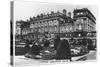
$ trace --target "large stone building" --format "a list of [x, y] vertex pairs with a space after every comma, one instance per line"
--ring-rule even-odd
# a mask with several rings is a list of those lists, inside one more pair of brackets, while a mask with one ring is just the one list
[[[75, 15], [73, 16], [74, 22], [74, 31], [78, 34], [74, 34], [77, 36], [95, 36], [96, 30], [96, 19], [92, 13], [90, 12], [91, 11], [86, 8], [82, 8], [84, 9], [74, 9], [73, 14]], [[77, 33], [77, 32], [78, 32], [79, 33]]]
[[[40, 13], [42, 14], [35, 16], [37, 17], [31, 17], [28, 21], [24, 22], [26, 21], [20, 21], [17, 23], [16, 33], [21, 35], [22, 35], [26, 40], [28, 36], [31, 40], [31, 38], [35, 38], [35, 36], [38, 37], [38, 35], [44, 34], [42, 35], [48, 34], [53, 35], [51, 34], [56, 35], [61, 35], [59, 36], [69, 38], [74, 37], [78, 37], [76, 36], [80, 37], [83, 36], [81, 37], [86, 37], [88, 36], [94, 38], [92, 37], [96, 37], [96, 28], [95, 30], [96, 24], [96, 20], [94, 16], [87, 8], [82, 8], [84, 9], [74, 9], [73, 14], [73, 20], [71, 17], [71, 12], [67, 12], [64, 8], [62, 12], [62, 13], [58, 11], [56, 12], [51, 11], [51, 13], [49, 14], [44, 14]], [[17, 31], [21, 31], [19, 33]]]
[[[38, 36], [40, 34], [46, 34], [47, 33], [51, 35], [52, 34], [57, 35], [55, 34], [59, 35], [58, 34], [62, 37], [63, 36], [63, 38], [66, 34], [66, 36], [71, 36], [71, 33], [69, 33], [73, 31], [73, 22], [71, 17], [71, 13], [70, 12], [66, 13], [68, 12], [64, 9], [63, 9], [62, 13], [58, 11], [54, 13], [52, 10], [50, 14], [42, 14], [38, 15], [35, 17], [31, 17], [29, 22], [28, 23], [30, 24], [29, 27], [27, 27], [23, 29], [22, 30], [22, 36], [24, 34], [28, 35], [28, 33], [31, 37]], [[61, 34], [65, 34], [63, 35]]]
[[88, 39], [88, 38], [92, 40], [92, 44], [88, 44], [91, 46], [96, 47], [96, 19], [92, 13], [90, 12], [91, 11], [86, 8], [82, 8], [84, 9], [74, 9], [73, 14], [74, 14], [73, 18], [74, 22], [74, 30], [73, 35], [74, 33], [73, 37], [79, 39], [83, 39], [84, 38]]

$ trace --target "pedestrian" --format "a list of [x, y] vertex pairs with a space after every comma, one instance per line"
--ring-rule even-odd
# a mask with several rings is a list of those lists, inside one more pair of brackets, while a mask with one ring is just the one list
[[26, 43], [24, 48], [25, 54], [29, 52], [30, 48], [29, 44], [30, 46], [30, 43], [28, 39], [26, 39]]
[[56, 50], [58, 46], [58, 45], [60, 42], [60, 37], [57, 35], [54, 41], [54, 49]]
[[83, 38], [82, 43], [82, 45], [86, 46], [87, 44], [86, 38]]
[[70, 46], [71, 45], [75, 45], [75, 39], [73, 38], [72, 37], [69, 41]]
[[93, 43], [91, 39], [88, 39], [87, 43], [88, 41], [88, 46], [87, 46], [89, 50], [92, 50], [93, 48]]
[[25, 54], [29, 52], [30, 48], [29, 44], [26, 44], [24, 48]]
[[45, 48], [49, 47], [50, 43], [49, 40], [45, 40], [44, 45]]
[[71, 62], [71, 55], [70, 46], [67, 40], [63, 39], [65, 40], [62, 40], [59, 44], [57, 48], [56, 59], [58, 60], [62, 60], [69, 59]]

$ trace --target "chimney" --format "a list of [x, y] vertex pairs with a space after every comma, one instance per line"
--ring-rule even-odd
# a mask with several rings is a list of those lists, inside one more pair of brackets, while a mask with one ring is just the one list
[[40, 16], [43, 17], [43, 13], [41, 13]]
[[68, 12], [68, 16], [71, 17], [71, 12]]
[[63, 9], [63, 13], [64, 15], [68, 16], [66, 15], [67, 13], [66, 9]]

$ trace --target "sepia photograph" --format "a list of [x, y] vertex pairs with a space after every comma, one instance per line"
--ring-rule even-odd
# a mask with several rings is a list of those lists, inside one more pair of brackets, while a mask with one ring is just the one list
[[13, 11], [13, 18], [10, 23], [11, 25], [11, 43], [10, 48], [11, 46], [11, 52], [10, 54], [13, 58], [13, 62], [15, 66], [28, 65], [50, 64], [55, 63], [63, 63], [78, 62], [82, 62], [87, 61], [85, 62], [92, 61], [96, 61], [97, 55], [97, 41], [96, 37], [97, 37], [96, 33], [97, 33], [96, 29], [97, 17], [97, 7], [90, 5], [82, 5], [62, 3], [52, 3], [40, 2], [22, 1], [13, 1], [11, 7]]

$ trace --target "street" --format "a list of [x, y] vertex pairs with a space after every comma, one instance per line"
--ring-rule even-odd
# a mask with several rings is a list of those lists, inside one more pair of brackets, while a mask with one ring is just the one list
[[[48, 60], [50, 61], [44, 60], [38, 60], [27, 58], [26, 59], [23, 55], [21, 56], [15, 56], [15, 65], [17, 66], [21, 65], [19, 66], [24, 65], [36, 65], [40, 64], [53, 63], [60, 63], [58, 62], [63, 63], [68, 62], [68, 60], [65, 60], [61, 62], [57, 60]], [[92, 60], [96, 60], [96, 51], [94, 50], [95, 51], [90, 51], [88, 54], [81, 56], [76, 57], [72, 57], [72, 62], [75, 61], [85, 61]]]
[[87, 60], [96, 60], [96, 55], [97, 57], [96, 52], [97, 51], [90, 51], [88, 55], [87, 56]]
[[96, 60], [96, 51], [95, 50], [91, 50], [89, 53], [83, 56], [76, 60], [77, 61], [85, 61], [92, 60]]

